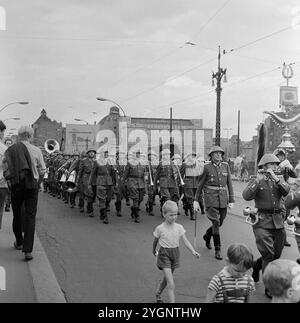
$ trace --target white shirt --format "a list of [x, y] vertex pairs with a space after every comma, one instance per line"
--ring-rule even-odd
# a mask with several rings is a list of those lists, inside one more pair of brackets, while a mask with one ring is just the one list
[[46, 167], [41, 150], [38, 147], [31, 144], [27, 141], [21, 141], [26, 147], [27, 148], [31, 158], [32, 170], [34, 178], [37, 180], [39, 179], [39, 176], [44, 174], [46, 170]]
[[186, 231], [182, 225], [175, 222], [171, 224], [168, 224], [164, 222], [162, 224], [158, 225], [153, 233], [154, 237], [159, 239], [159, 243], [162, 247], [167, 248], [174, 248], [179, 247], [179, 241], [182, 235], [184, 235]]

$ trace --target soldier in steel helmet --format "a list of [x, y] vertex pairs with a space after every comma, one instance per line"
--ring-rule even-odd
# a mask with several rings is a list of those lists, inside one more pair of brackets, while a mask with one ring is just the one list
[[[215, 258], [222, 261], [221, 249], [220, 228], [227, 214], [227, 206], [232, 208], [234, 204], [234, 195], [229, 165], [225, 162], [221, 161], [224, 155], [224, 150], [218, 146], [213, 146], [210, 150], [208, 154], [210, 158], [210, 162], [204, 165], [204, 169], [194, 198], [194, 210], [200, 211], [199, 198], [203, 189], [204, 197], [204, 202], [208, 217], [212, 224], [208, 229], [203, 237], [207, 248], [211, 249], [210, 241], [212, 236], [215, 249]], [[228, 188], [228, 194], [226, 188]]]
[[[286, 237], [286, 233], [284, 227], [284, 213], [281, 199], [288, 194], [290, 187], [285, 181], [282, 175], [277, 175], [276, 171], [280, 162], [280, 160], [273, 154], [268, 153], [262, 157], [258, 165], [263, 170], [259, 170], [256, 178], [249, 182], [249, 183], [242, 193], [243, 197], [246, 201], [254, 200], [257, 210], [258, 222], [253, 225], [253, 232], [255, 236], [257, 248], [261, 255], [261, 257], [255, 261], [252, 274], [254, 281], [258, 282], [260, 268], [263, 271], [270, 262], [280, 257], [283, 249]], [[265, 289], [266, 296], [270, 297], [269, 291]]]

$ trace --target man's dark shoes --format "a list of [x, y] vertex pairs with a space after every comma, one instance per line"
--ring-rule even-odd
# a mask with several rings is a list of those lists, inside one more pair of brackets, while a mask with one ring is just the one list
[[215, 253], [215, 258], [218, 260], [222, 260], [223, 258], [221, 254], [220, 250], [216, 250]]
[[272, 295], [270, 293], [268, 289], [265, 289], [265, 295], [270, 299], [272, 299]]
[[22, 250], [22, 245], [17, 245], [16, 241], [15, 243], [14, 241], [14, 248], [17, 250]]
[[208, 249], [212, 249], [211, 242], [210, 244], [210, 239], [208, 239], [208, 238], [205, 234], [203, 237], [204, 241], [205, 239], [205, 244]]
[[25, 253], [25, 260], [28, 261], [32, 260], [33, 258], [32, 254], [30, 253]]

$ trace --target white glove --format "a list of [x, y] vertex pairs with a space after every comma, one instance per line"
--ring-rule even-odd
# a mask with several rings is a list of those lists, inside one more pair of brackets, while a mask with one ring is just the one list
[[234, 207], [234, 203], [229, 203], [228, 206], [230, 209]]
[[193, 203], [193, 207], [194, 211], [199, 212], [200, 212], [200, 206], [198, 201], [194, 201]]

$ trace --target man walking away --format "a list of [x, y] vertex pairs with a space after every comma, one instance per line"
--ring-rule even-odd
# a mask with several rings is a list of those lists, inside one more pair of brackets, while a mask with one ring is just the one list
[[[32, 253], [34, 240], [35, 226], [35, 221], [38, 199], [38, 188], [43, 178], [46, 168], [41, 150], [29, 142], [33, 136], [33, 129], [29, 126], [21, 126], [18, 131], [18, 135], [19, 139], [17, 143], [9, 147], [6, 151], [3, 165], [5, 178], [7, 179], [11, 188], [13, 216], [13, 230], [16, 240], [13, 246], [18, 250], [22, 250], [25, 255], [25, 260], [29, 260], [33, 259]], [[22, 205], [24, 205], [25, 211], [24, 227], [22, 229]]]

